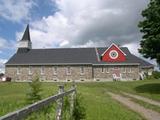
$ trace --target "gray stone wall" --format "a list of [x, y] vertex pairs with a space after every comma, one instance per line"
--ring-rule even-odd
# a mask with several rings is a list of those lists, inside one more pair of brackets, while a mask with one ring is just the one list
[[[31, 69], [31, 74], [29, 74], [29, 66], [6, 66], [5, 72], [6, 76], [8, 76], [12, 78], [12, 80], [19, 80], [21, 81], [32, 80], [35, 76], [39, 76], [41, 81], [45, 80], [52, 81], [64, 81], [62, 82], [71, 81], [89, 81], [93, 80], [92, 71], [92, 66], [84, 66], [83, 65], [84, 73], [81, 73], [81, 68], [82, 66], [54, 66], [55, 67], [57, 68], [56, 74], [55, 75], [53, 66], [52, 66], [44, 66], [44, 72], [45, 73], [41, 74], [41, 67], [43, 66], [32, 66]], [[69, 75], [67, 72], [67, 68], [70, 67], [70, 71]], [[19, 74], [17, 74], [17, 70], [19, 67]]]
[[84, 72], [84, 74], [81, 73], [81, 66], [71, 66], [70, 69], [70, 74], [67, 74], [67, 67], [70, 67], [68, 66], [57, 66], [57, 74], [54, 74], [52, 79], [57, 79], [59, 81], [69, 81], [67, 82], [75, 80], [73, 81], [88, 81], [92, 80], [92, 66], [83, 66]]
[[109, 81], [113, 80], [113, 74], [112, 76], [114, 69], [118, 69], [119, 70], [121, 74], [122, 80], [138, 80], [139, 78], [139, 68], [138, 64], [137, 66], [127, 66], [129, 65], [125, 66], [126, 65], [122, 66], [123, 65], [119, 66], [103, 66], [103, 69], [102, 66], [96, 66], [93, 68], [94, 74], [94, 80], [97, 81], [101, 80], [104, 81]]
[[141, 68], [141, 72], [145, 73], [149, 75], [152, 75], [152, 73], [154, 70], [154, 68]]
[[[13, 81], [14, 80], [22, 81], [31, 80], [35, 78], [33, 77], [39, 76], [40, 80], [45, 81], [55, 81], [64, 82], [79, 81], [109, 81], [113, 80], [113, 70], [115, 69], [119, 69], [123, 79], [121, 80], [138, 80], [139, 78], [139, 66], [103, 66], [103, 70], [102, 71], [102, 66], [94, 66], [94, 67], [87, 65], [89, 66], [83, 66], [83, 68], [84, 73], [81, 73], [81, 68], [82, 66], [78, 66], [43, 66], [43, 75], [41, 69], [42, 66], [32, 66], [30, 70], [31, 71], [29, 74], [29, 66], [6, 66], [5, 75], [11, 77]], [[68, 67], [70, 68], [70, 72], [68, 75], [67, 71]], [[19, 74], [17, 74], [17, 70], [19, 67]], [[56, 67], [56, 73], [53, 71], [55, 71], [54, 67]]]

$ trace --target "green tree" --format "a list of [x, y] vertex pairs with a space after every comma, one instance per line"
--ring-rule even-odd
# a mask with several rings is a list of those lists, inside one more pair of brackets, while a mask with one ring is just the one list
[[86, 109], [84, 104], [83, 103], [83, 96], [82, 98], [81, 94], [77, 94], [74, 102], [74, 107], [73, 111], [72, 120], [84, 120], [86, 117]]
[[143, 21], [140, 21], [138, 27], [139, 25], [140, 30], [143, 34], [143, 36], [140, 44], [141, 48], [140, 47], [139, 51], [143, 56], [147, 58], [156, 59], [157, 63], [160, 64], [160, 0], [150, 0], [150, 3], [149, 3], [147, 8], [146, 9], [142, 11]]
[[36, 78], [31, 81], [33, 82], [29, 82], [29, 91], [26, 96], [27, 96], [26, 99], [27, 103], [30, 104], [35, 102], [39, 100], [41, 100], [41, 90], [42, 92], [41, 86], [41, 82], [39, 81], [39, 77], [34, 77]]
[[63, 114], [62, 112], [63, 116], [63, 119], [66, 120], [84, 120], [86, 116], [86, 110], [85, 106], [83, 102], [83, 98], [79, 92], [78, 95], [77, 93], [75, 98], [74, 99], [74, 103], [73, 112], [71, 115], [70, 111], [71, 107], [70, 109], [70, 104], [68, 96], [67, 95], [64, 99], [63, 110]]

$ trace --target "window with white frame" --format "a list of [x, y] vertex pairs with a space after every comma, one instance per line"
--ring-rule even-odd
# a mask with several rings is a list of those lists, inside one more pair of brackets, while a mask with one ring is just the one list
[[57, 66], [53, 66], [53, 74], [56, 75], [57, 75]]
[[101, 72], [104, 73], [104, 67], [102, 65]]
[[84, 74], [84, 67], [80, 67], [80, 74]]
[[70, 75], [71, 73], [71, 68], [69, 67], [67, 67], [66, 70], [67, 75]]
[[126, 73], [126, 67], [123, 67], [123, 73]]
[[45, 66], [41, 66], [41, 75], [45, 74], [44, 67]]
[[28, 73], [30, 75], [32, 75], [32, 66], [29, 66]]
[[106, 67], [106, 73], [109, 73], [109, 67]]
[[20, 66], [17, 66], [17, 75], [20, 74]]
[[131, 73], [132, 72], [132, 68], [130, 66], [128, 73]]

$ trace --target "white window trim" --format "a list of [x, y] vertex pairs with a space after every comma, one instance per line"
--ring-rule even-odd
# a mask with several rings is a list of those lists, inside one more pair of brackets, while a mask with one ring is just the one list
[[57, 75], [57, 66], [53, 66], [53, 74], [56, 75]]
[[132, 68], [129, 68], [129, 69], [128, 73], [132, 73]]
[[32, 66], [29, 66], [28, 70], [28, 74], [31, 75], [33, 74], [32, 70]]
[[43, 75], [45, 74], [45, 67], [43, 66], [41, 66], [41, 71], [40, 69], [41, 75]]
[[20, 66], [17, 66], [17, 71], [16, 72], [18, 76], [21, 72], [19, 71], [21, 71], [20, 68], [21, 70]]
[[80, 74], [83, 75], [85, 74], [85, 71], [83, 66], [81, 66], [80, 69]]
[[66, 73], [67, 75], [71, 75], [71, 67], [67, 67], [66, 69]]
[[104, 67], [101, 67], [101, 71], [103, 74], [105, 70]]
[[126, 73], [126, 67], [123, 68], [123, 73]]
[[[113, 59], [117, 59], [119, 55], [117, 51], [115, 50], [111, 50], [109, 53], [110, 58]], [[116, 54], [117, 55], [113, 57], [112, 54], [114, 51]]]
[[109, 73], [109, 68], [107, 67], [106, 69], [106, 73]]

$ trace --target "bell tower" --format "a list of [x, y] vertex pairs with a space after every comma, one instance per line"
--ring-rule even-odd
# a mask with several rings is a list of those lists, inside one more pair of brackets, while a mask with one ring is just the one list
[[18, 45], [18, 49], [22, 49], [22, 48], [30, 50], [31, 48], [32, 50], [32, 42], [31, 42], [29, 28], [29, 24], [28, 24], [22, 38], [19, 42]]

